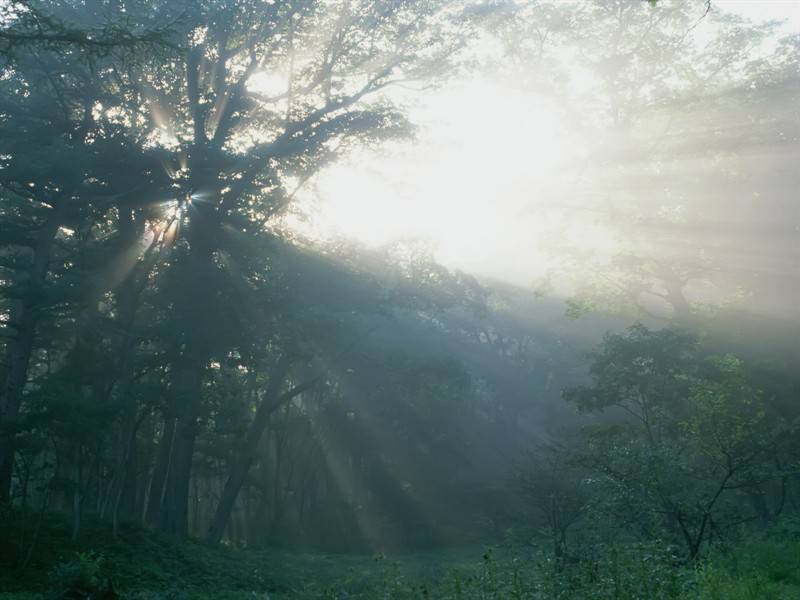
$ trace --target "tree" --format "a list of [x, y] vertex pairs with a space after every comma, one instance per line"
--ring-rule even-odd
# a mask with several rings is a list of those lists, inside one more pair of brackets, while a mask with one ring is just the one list
[[[7, 0], [0, 9], [0, 55], [11, 57], [32, 47], [75, 47], [89, 53], [106, 54], [112, 51], [157, 47], [163, 45], [173, 23], [178, 17], [167, 15], [155, 15], [151, 23], [159, 23], [148, 29], [133, 26], [127, 19], [121, 18], [117, 23], [98, 22], [87, 25], [87, 15], [96, 16], [95, 10], [103, 5], [92, 2], [85, 6], [86, 12], [77, 12], [73, 6], [33, 0]], [[73, 24], [75, 20], [81, 24]]]
[[598, 478], [595, 494], [598, 502], [624, 523], [653, 537], [662, 529], [680, 540], [690, 561], [696, 559], [704, 548], [728, 533], [730, 528], [749, 518], [748, 510], [735, 497], [761, 482], [786, 476], [787, 472], [777, 473], [770, 459], [772, 445], [779, 439], [786, 424], [774, 414], [747, 376], [742, 362], [732, 356], [715, 357], [702, 350], [694, 336], [670, 330], [651, 331], [640, 325], [621, 335], [607, 335], [601, 349], [592, 355], [591, 385], [567, 390], [564, 395], [582, 411], [608, 412], [613, 422], [592, 426], [584, 463]]
[[575, 459], [574, 449], [565, 444], [542, 444], [533, 449], [518, 470], [515, 482], [526, 505], [526, 517], [544, 529], [552, 544], [552, 550], [560, 569], [566, 561], [575, 558], [570, 552], [568, 533], [584, 516], [589, 506], [588, 487], [585, 474]]
[[[481, 21], [505, 49], [494, 66], [519, 90], [549, 100], [561, 122], [559, 137], [569, 148], [562, 175], [546, 183], [539, 216], [557, 223], [540, 242], [552, 265], [544, 280], [568, 298], [568, 315], [578, 317], [594, 310], [621, 313], [633, 319], [653, 319], [691, 328], [710, 315], [747, 317], [761, 301], [787, 297], [785, 277], [757, 274], [753, 256], [780, 265], [794, 240], [791, 224], [774, 222], [772, 215], [787, 214], [793, 201], [791, 177], [794, 156], [786, 142], [799, 139], [795, 112], [798, 83], [794, 35], [781, 37], [773, 22], [757, 24], [704, 0], [683, 0], [650, 6], [645, 2], [616, 1], [491, 3], [481, 5]], [[764, 56], [754, 56], [767, 40], [774, 51]], [[787, 301], [781, 309], [796, 316], [794, 306]], [[770, 245], [763, 245], [763, 232], [769, 229]], [[765, 146], [773, 149], [768, 160], [762, 153]]]
[[[58, 49], [50, 52], [33, 51], [9, 61], [2, 85], [2, 119], [4, 124], [2, 184], [4, 230], [3, 234], [4, 308], [8, 313], [5, 371], [0, 398], [0, 413], [6, 426], [0, 438], [0, 498], [7, 498], [13, 459], [13, 432], [36, 342], [36, 331], [45, 318], [69, 306], [80, 305], [120, 282], [114, 270], [132, 266], [136, 259], [142, 223], [125, 228], [125, 208], [121, 210], [119, 235], [110, 234], [112, 211], [120, 189], [124, 191], [147, 161], [132, 155], [132, 148], [116, 125], [96, 121], [91, 114], [102, 95], [102, 82], [92, 75], [92, 69], [75, 54]], [[128, 165], [128, 172], [108, 182], [108, 167], [118, 160]], [[100, 254], [107, 262], [98, 267], [97, 260]], [[87, 264], [77, 265], [78, 257], [93, 263]]]
[[[149, 511], [152, 521], [166, 530], [185, 535], [188, 486], [203, 385], [210, 361], [235, 349], [255, 317], [268, 326], [271, 321], [267, 305], [259, 304], [257, 289], [269, 286], [262, 273], [271, 268], [269, 252], [255, 258], [246, 254], [254, 248], [246, 240], [268, 241], [276, 236], [267, 224], [284, 211], [290, 200], [289, 181], [307, 179], [322, 165], [356, 143], [371, 143], [407, 131], [405, 120], [379, 92], [392, 83], [442, 73], [464, 40], [455, 12], [448, 3], [321, 3], [305, 1], [279, 4], [214, 2], [202, 5], [189, 1], [174, 8], [182, 16], [163, 35], [165, 52], [144, 56], [110, 52], [94, 58], [88, 71], [80, 66], [80, 52], [60, 46], [46, 31], [38, 48], [15, 48], [11, 84], [30, 86], [35, 75], [44, 78], [24, 103], [47, 101], [56, 105], [68, 128], [82, 126], [83, 138], [72, 138], [79, 152], [90, 152], [91, 163], [83, 172], [73, 169], [77, 188], [65, 203], [86, 210], [80, 223], [89, 231], [104, 221], [113, 233], [131, 210], [140, 236], [145, 228], [156, 246], [169, 251], [160, 258], [158, 290], [173, 313], [172, 328], [163, 348], [168, 359], [169, 399], [166, 405], [159, 463], [155, 471]], [[99, 2], [86, 14], [98, 22], [146, 22], [150, 4], [132, 8]], [[18, 410], [27, 370], [27, 361], [18, 359], [4, 406], [10, 415]], [[5, 155], [10, 164], [8, 188], [18, 193], [28, 186], [27, 176], [19, 172], [23, 159], [22, 148], [12, 149]], [[46, 12], [21, 10], [8, 35], [40, 26]], [[119, 162], [91, 154], [111, 137]], [[29, 229], [54, 233], [63, 224], [57, 219], [45, 230], [26, 216]], [[90, 31], [75, 41], [79, 49], [102, 39]], [[44, 54], [51, 70], [42, 69], [34, 54]], [[41, 276], [46, 277], [51, 262], [42, 254]], [[66, 186], [54, 182], [43, 188], [46, 195]], [[123, 291], [112, 290], [114, 303], [122, 302]], [[4, 467], [4, 486], [7, 490], [10, 471]], [[8, 105], [7, 116], [23, 107]], [[73, 7], [64, 4], [59, 10], [69, 14]], [[247, 316], [232, 309], [244, 305]], [[3, 456], [13, 456], [13, 446]]]

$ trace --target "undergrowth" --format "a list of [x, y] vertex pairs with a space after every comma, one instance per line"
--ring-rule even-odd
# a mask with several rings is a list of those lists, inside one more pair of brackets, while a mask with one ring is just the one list
[[290, 553], [276, 550], [245, 550], [226, 547], [212, 548], [196, 541], [181, 542], [134, 525], [123, 526], [115, 540], [104, 523], [89, 522], [75, 542], [70, 541], [67, 525], [59, 515], [47, 515], [30, 550], [34, 532], [30, 516], [7, 512], [1, 515], [4, 535], [0, 536], [0, 600], [84, 599], [111, 580], [120, 597], [130, 600], [243, 599], [405, 600], [800, 600], [800, 519], [788, 519], [764, 533], [752, 534], [734, 548], [721, 549], [696, 566], [681, 564], [669, 549], [654, 543], [599, 547], [592, 559], [560, 565], [545, 552], [530, 548], [509, 546], [481, 550], [471, 549], [390, 557]]

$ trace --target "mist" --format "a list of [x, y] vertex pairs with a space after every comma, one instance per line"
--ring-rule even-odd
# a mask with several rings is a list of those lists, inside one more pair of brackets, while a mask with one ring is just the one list
[[0, 0], [0, 530], [0, 594], [13, 598], [479, 598], [572, 599], [793, 598], [800, 594], [800, 404], [800, 205], [800, 3], [774, 0], [276, 0], [142, 1]]

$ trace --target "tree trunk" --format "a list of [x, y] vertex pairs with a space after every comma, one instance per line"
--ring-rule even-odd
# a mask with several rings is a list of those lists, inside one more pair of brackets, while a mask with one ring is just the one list
[[176, 419], [171, 413], [164, 416], [163, 430], [160, 436], [156, 453], [156, 462], [151, 479], [146, 509], [145, 522], [156, 526], [163, 499], [165, 483], [170, 466], [173, 442], [176, 424]]
[[72, 515], [72, 520], [71, 541], [75, 542], [78, 537], [81, 523], [82, 507], [83, 484], [82, 465], [82, 449], [80, 445], [76, 445], [73, 450], [73, 462]]
[[[119, 333], [115, 335], [114, 343], [115, 353], [114, 370], [103, 383], [104, 399], [110, 399], [115, 392], [120, 400], [121, 407], [114, 470], [109, 494], [112, 504], [112, 519], [116, 533], [119, 513], [131, 518], [135, 515], [136, 485], [135, 469], [136, 455], [136, 434], [142, 419], [137, 419], [138, 408], [133, 390], [133, 369], [132, 360], [136, 344], [133, 332], [141, 295], [148, 275], [155, 263], [155, 237], [144, 253], [144, 261], [129, 268], [129, 272], [115, 291], [117, 301]], [[131, 210], [120, 210], [119, 217], [120, 232], [123, 238], [123, 254], [130, 254], [130, 248], [135, 246], [142, 232], [142, 227], [136, 225]]]
[[243, 443], [240, 447], [234, 459], [207, 536], [209, 543], [216, 544], [221, 540], [240, 490], [254, 461], [259, 442], [271, 414], [280, 404], [276, 404], [280, 388], [290, 367], [289, 359], [281, 358], [273, 369], [269, 380], [267, 389], [260, 399], [255, 416], [248, 430]]
[[175, 417], [171, 442], [164, 471], [164, 477], [155, 520], [156, 525], [164, 532], [183, 537], [188, 536], [188, 507], [192, 462], [197, 431], [197, 421], [200, 404], [201, 382], [205, 364], [193, 356], [184, 356], [181, 365], [177, 368], [173, 382], [172, 399], [175, 409]]
[[291, 365], [289, 358], [281, 358], [271, 374], [267, 389], [261, 398], [254, 418], [249, 428], [244, 441], [235, 458], [207, 536], [207, 541], [213, 544], [219, 543], [223, 535], [237, 497], [255, 459], [259, 443], [270, 416], [276, 409], [300, 394], [316, 385], [320, 378], [316, 377], [310, 378], [280, 395], [279, 391]]
[[39, 231], [34, 249], [33, 259], [25, 292], [22, 299], [14, 303], [10, 317], [10, 326], [16, 330], [16, 334], [8, 344], [6, 359], [7, 369], [4, 383], [0, 391], [0, 503], [8, 502], [10, 498], [15, 449], [16, 421], [18, 417], [27, 376], [39, 313], [36, 306], [38, 294], [43, 286], [50, 262], [53, 240], [60, 226], [66, 202], [62, 199]]
[[0, 402], [0, 458], [0, 503], [6, 502], [10, 500], [15, 448], [14, 440], [16, 435], [16, 420], [19, 414], [23, 389], [26, 383], [28, 367], [32, 350], [35, 330], [35, 319], [33, 311], [20, 307], [22, 315], [16, 327], [17, 333], [8, 346], [8, 369], [3, 388], [2, 402]]
[[130, 470], [131, 476], [136, 480], [135, 488], [136, 494], [134, 510], [133, 512], [136, 519], [143, 523], [147, 522], [146, 515], [152, 477], [157, 449], [155, 423], [154, 414], [150, 413], [145, 415], [143, 426], [144, 431], [142, 437], [146, 443], [144, 444], [142, 456], [136, 458], [141, 465], [146, 466], [142, 471], [141, 475], [135, 470]]

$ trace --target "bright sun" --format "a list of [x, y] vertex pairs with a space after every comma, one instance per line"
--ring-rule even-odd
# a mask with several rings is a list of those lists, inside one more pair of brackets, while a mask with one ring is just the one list
[[319, 235], [343, 235], [376, 247], [400, 238], [423, 238], [432, 245], [437, 259], [449, 266], [481, 274], [496, 275], [500, 270], [507, 279], [529, 282], [545, 267], [535, 241], [543, 226], [535, 206], [557, 185], [560, 170], [576, 151], [568, 140], [556, 108], [537, 96], [521, 93], [487, 79], [460, 83], [429, 94], [408, 109], [411, 120], [419, 127], [415, 141], [391, 146], [379, 153], [362, 152], [324, 171], [306, 193], [306, 202], [313, 206], [307, 228]]
[[[603, 200], [591, 186], [582, 185], [591, 177], [586, 168], [589, 149], [598, 140], [584, 138], [573, 118], [564, 117], [564, 108], [541, 96], [524, 90], [519, 83], [486, 76], [478, 79], [457, 81], [441, 89], [412, 92], [402, 88], [391, 89], [392, 99], [406, 105], [410, 119], [419, 129], [414, 142], [393, 144], [378, 151], [357, 153], [323, 171], [314, 181], [300, 190], [298, 208], [308, 219], [288, 218], [288, 224], [305, 234], [320, 238], [344, 236], [375, 247], [400, 239], [424, 239], [430, 244], [437, 260], [450, 267], [526, 285], [544, 275], [548, 268], [547, 249], [542, 247], [556, 235], [587, 252], [610, 256], [617, 241], [597, 220], [592, 205]], [[785, 19], [781, 32], [797, 31], [800, 24], [800, 3], [775, 0], [753, 1], [719, 0], [720, 8], [758, 21], [770, 18]], [[585, 95], [598, 84], [591, 73], [575, 62], [568, 85], [572, 93]], [[285, 78], [265, 75], [251, 85], [267, 95], [285, 90]], [[707, 19], [696, 28], [695, 35], [702, 39], [711, 23]]]

